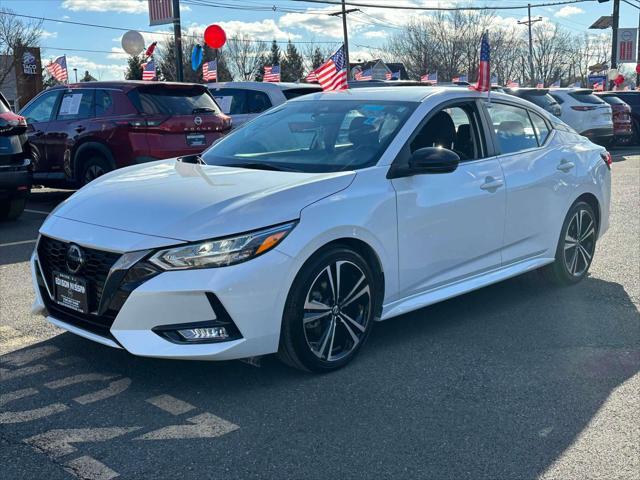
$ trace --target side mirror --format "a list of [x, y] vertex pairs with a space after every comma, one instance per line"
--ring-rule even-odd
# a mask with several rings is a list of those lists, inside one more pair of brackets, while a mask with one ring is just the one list
[[434, 174], [449, 173], [456, 170], [460, 161], [460, 157], [454, 152], [448, 149], [440, 147], [427, 147], [416, 150], [409, 159], [409, 168], [407, 173], [411, 175], [420, 174]]

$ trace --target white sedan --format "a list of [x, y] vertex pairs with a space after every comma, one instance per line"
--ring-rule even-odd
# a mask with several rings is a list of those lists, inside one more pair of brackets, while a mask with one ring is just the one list
[[294, 367], [324, 372], [345, 365], [359, 352], [375, 323], [537, 268], [557, 284], [576, 284], [586, 276], [598, 241], [609, 225], [611, 155], [532, 103], [501, 93], [482, 94], [460, 87], [388, 87], [309, 95], [276, 107], [214, 144], [204, 154], [128, 167], [100, 177], [62, 203], [43, 224], [31, 263], [36, 296], [35, 308], [52, 323], [84, 337], [137, 355], [179, 359], [228, 360], [274, 353]]

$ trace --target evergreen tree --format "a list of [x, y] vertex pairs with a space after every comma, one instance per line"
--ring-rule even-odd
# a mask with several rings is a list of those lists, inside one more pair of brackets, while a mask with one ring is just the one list
[[266, 65], [280, 65], [281, 61], [281, 52], [279, 47], [275, 39], [272, 42], [270, 53], [268, 58], [268, 62], [270, 62]]
[[143, 55], [137, 55], [135, 56], [130, 56], [127, 60], [127, 69], [125, 73], [125, 79], [130, 80], [142, 80], [142, 71]]
[[313, 52], [313, 53], [311, 57], [311, 63], [313, 70], [317, 69], [318, 68], [324, 63], [324, 59], [319, 47], [316, 47]]
[[80, 82], [85, 82], [96, 81], [96, 78], [91, 75], [90, 74], [88, 70], [86, 70], [84, 75], [80, 80]]
[[286, 54], [281, 63], [281, 77], [282, 81], [294, 82], [299, 81], [304, 77], [304, 71], [303, 60], [296, 47], [289, 41], [287, 45]]

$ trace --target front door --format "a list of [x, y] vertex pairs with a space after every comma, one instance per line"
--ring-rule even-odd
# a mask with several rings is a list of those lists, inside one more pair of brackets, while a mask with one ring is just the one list
[[426, 147], [437, 146], [452, 149], [462, 158], [456, 171], [445, 174], [428, 174], [392, 179], [397, 194], [397, 208], [399, 241], [400, 295], [404, 297], [420, 293], [462, 280], [500, 267], [505, 213], [505, 194], [504, 179], [499, 162], [495, 157], [489, 157], [479, 111], [475, 100], [447, 105], [427, 118], [414, 134], [408, 145], [411, 151]]
[[36, 175], [51, 171], [46, 149], [46, 134], [53, 116], [61, 90], [53, 90], [44, 93], [36, 98], [19, 113], [26, 118], [28, 124], [28, 128], [27, 132], [34, 164], [34, 174]]

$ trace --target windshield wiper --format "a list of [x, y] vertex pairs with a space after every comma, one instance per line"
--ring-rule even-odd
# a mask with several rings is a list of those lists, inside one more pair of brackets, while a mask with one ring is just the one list
[[202, 113], [209, 112], [216, 112], [216, 109], [209, 107], [197, 107], [192, 110], [192, 114]]
[[278, 166], [272, 164], [257, 162], [248, 162], [244, 163], [238, 163], [219, 165], [222, 166], [242, 168], [262, 170], [281, 171], [292, 171], [288, 169]]

